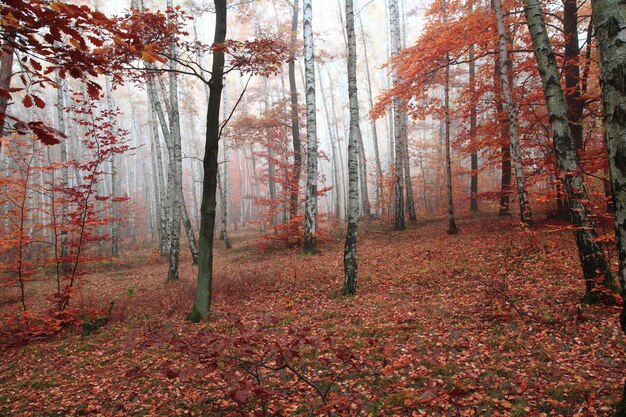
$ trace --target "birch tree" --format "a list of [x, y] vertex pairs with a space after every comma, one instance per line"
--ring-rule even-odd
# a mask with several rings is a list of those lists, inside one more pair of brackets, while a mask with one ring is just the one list
[[[600, 78], [604, 113], [605, 137], [608, 152], [613, 199], [615, 211], [615, 224], [619, 264], [619, 277], [622, 298], [626, 299], [626, 75], [626, 4], [619, 0], [592, 0], [592, 16], [595, 27], [600, 69]], [[626, 416], [626, 384], [624, 396], [617, 410], [617, 416]], [[622, 329], [626, 334], [626, 310], [622, 309], [620, 320]]]
[[601, 300], [602, 292], [597, 290], [600, 285], [611, 287], [613, 279], [603, 251], [597, 241], [594, 225], [588, 205], [589, 198], [582, 175], [567, 114], [567, 106], [559, 76], [559, 71], [549, 38], [539, 0], [525, 0], [525, 14], [533, 44], [534, 52], [537, 60], [553, 135], [553, 148], [565, 193], [566, 203], [569, 208], [586, 288], [584, 303], [594, 303]]
[[[171, 205], [172, 217], [172, 225], [170, 233], [170, 253], [169, 258], [168, 281], [174, 280], [178, 279], [178, 272], [180, 249], [180, 230], [182, 214], [181, 212], [182, 202], [182, 167], [181, 134], [180, 117], [178, 101], [178, 83], [177, 74], [175, 73], [177, 65], [173, 58], [168, 64], [170, 70], [169, 79], [170, 131], [170, 143], [171, 149], [170, 170], [172, 171], [173, 189]], [[171, 50], [172, 57], [177, 56], [177, 50], [176, 45], [172, 45]], [[168, 8], [173, 8], [173, 4], [172, 0], [167, 0], [167, 4]]]
[[513, 97], [512, 90], [507, 67], [508, 57], [508, 50], [505, 23], [501, 0], [493, 0], [493, 6], [495, 13], [498, 33], [499, 37], [498, 52], [498, 69], [501, 89], [504, 101], [504, 106], [508, 116], [508, 132], [510, 136], [510, 152], [513, 169], [516, 179], [520, 208], [520, 217], [522, 222], [526, 224], [532, 224], [532, 214], [525, 185], [525, 181], [520, 144], [520, 136], [518, 128], [518, 112], [516, 104]]
[[[393, 125], [395, 148], [395, 170], [394, 193], [395, 197], [394, 204], [395, 211], [394, 230], [402, 230], [406, 229], [405, 221], [404, 182], [404, 162], [403, 154], [404, 150], [403, 143], [404, 132], [402, 128], [402, 100], [394, 96], [392, 105], [393, 109]], [[400, 51], [399, 9], [397, 0], [389, 0], [389, 7], [390, 31], [390, 43], [391, 55], [397, 55]], [[396, 84], [401, 81], [395, 69], [392, 74], [392, 83]]]
[[[378, 132], [375, 118], [371, 118], [371, 123], [372, 139], [373, 143], [376, 168], [376, 200], [377, 206], [381, 205], [382, 188], [383, 182], [382, 173], [382, 169], [378, 139]], [[372, 86], [369, 61], [368, 56], [368, 52], [366, 34], [363, 26], [362, 15], [360, 12], [358, 16], [361, 33], [364, 57], [367, 86], [368, 102], [370, 110], [373, 108], [373, 99]]]
[[348, 150], [348, 166], [349, 180], [348, 203], [348, 224], [344, 252], [344, 283], [341, 291], [343, 295], [352, 295], [356, 293], [357, 281], [357, 239], [359, 210], [358, 179], [358, 167], [359, 137], [361, 136], [357, 85], [356, 66], [356, 43], [354, 25], [354, 19], [353, 0], [346, 0], [346, 26], [348, 49], [348, 60], [347, 64], [350, 111], [350, 124]]
[[305, 76], [306, 98], [307, 124], [307, 173], [306, 194], [305, 217], [305, 230], [303, 251], [306, 253], [313, 253], [317, 251], [316, 235], [317, 229], [317, 182], [318, 166], [317, 143], [316, 108], [315, 76], [313, 34], [312, 25], [312, 0], [304, 0], [303, 17], [304, 50], [305, 58]]

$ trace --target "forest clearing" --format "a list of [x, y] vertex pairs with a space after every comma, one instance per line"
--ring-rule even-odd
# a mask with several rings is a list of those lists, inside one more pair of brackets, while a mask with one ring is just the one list
[[[482, 217], [461, 219], [463, 233], [451, 237], [442, 232], [444, 221], [415, 226], [404, 232], [386, 232], [376, 223], [366, 225], [361, 238], [360, 286], [358, 296], [340, 296], [342, 239], [337, 234], [324, 244], [320, 254], [307, 257], [292, 249], [267, 255], [260, 253], [250, 236], [234, 236], [235, 250], [217, 249], [215, 312], [209, 323], [191, 324], [179, 313], [186, 310], [193, 288], [195, 269], [188, 258], [183, 261], [180, 281], [166, 285], [162, 278], [168, 266], [155, 253], [141, 252], [103, 272], [84, 276], [76, 296], [77, 304], [105, 308], [110, 301], [116, 301], [108, 324], [90, 335], [73, 328], [54, 338], [6, 349], [2, 359], [0, 415], [326, 415], [373, 415], [610, 416], [624, 377], [624, 339], [617, 324], [620, 307], [580, 306], [582, 294], [575, 249], [569, 232], [560, 230], [561, 224], [543, 224], [533, 231], [513, 227], [509, 220]], [[284, 354], [290, 365], [326, 393], [325, 400], [314, 388], [286, 369], [275, 371], [260, 366], [279, 367]]]
[[626, 416], [626, 4], [625, 0], [4, 0], [0, 9], [0, 416], [490, 416]]

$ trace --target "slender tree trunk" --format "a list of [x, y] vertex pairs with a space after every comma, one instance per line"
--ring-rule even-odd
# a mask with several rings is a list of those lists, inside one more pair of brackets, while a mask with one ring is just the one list
[[338, 154], [336, 140], [333, 133], [334, 132], [331, 126], [331, 121], [324, 87], [322, 83], [323, 76], [321, 76], [322, 72], [318, 63], [315, 64], [320, 75], [320, 82], [319, 82], [324, 114], [324, 118], [328, 136], [331, 147], [331, 158], [333, 186], [333, 208], [335, 216], [337, 219], [341, 218], [341, 184], [339, 170]]
[[478, 200], [477, 196], [478, 192], [478, 151], [476, 147], [477, 111], [475, 99], [475, 94], [476, 90], [475, 83], [476, 79], [475, 74], [475, 65], [474, 46], [472, 45], [469, 52], [469, 78], [468, 82], [472, 103], [470, 110], [470, 145], [472, 149], [471, 152], [471, 173], [470, 196], [470, 212], [475, 213], [479, 211], [478, 206]]
[[297, 215], [298, 209], [299, 191], [300, 179], [302, 168], [302, 156], [299, 121], [298, 100], [298, 96], [295, 72], [295, 57], [297, 45], [299, 0], [293, 0], [292, 10], [291, 35], [290, 51], [288, 67], [290, 92], [291, 120], [292, 140], [294, 156], [294, 161], [292, 177], [290, 183], [290, 217]]
[[[120, 197], [119, 168], [118, 162], [115, 153], [111, 157], [111, 214], [112, 220], [110, 225], [111, 245], [111, 257], [119, 257], [120, 235], [120, 217], [119, 204], [116, 200]], [[115, 108], [113, 101], [111, 85], [110, 84], [110, 80], [106, 76], [106, 99], [109, 112], [113, 112]], [[110, 113], [109, 120], [112, 124], [112, 117]]]
[[412, 182], [408, 141], [408, 115], [403, 110], [402, 115], [402, 131], [404, 132], [403, 137], [403, 156], [406, 197], [406, 213], [408, 213], [409, 221], [413, 222], [417, 221], [417, 215], [414, 202]]
[[305, 230], [303, 251], [306, 253], [315, 253], [317, 249], [316, 235], [317, 231], [317, 183], [318, 165], [317, 142], [316, 107], [314, 52], [312, 22], [312, 0], [304, 0], [303, 19], [303, 24], [305, 59], [307, 126], [307, 180], [305, 214]]
[[[364, 217], [368, 218], [372, 217], [371, 212], [371, 207], [369, 197], [368, 185], [367, 162], [363, 140], [361, 134], [357, 139], [357, 145], [358, 149], [357, 153], [359, 160], [358, 166], [359, 168], [359, 176], [361, 205], [362, 211]], [[348, 166], [348, 172], [350, 169]]]
[[[60, 244], [60, 261], [58, 264], [60, 274], [64, 276], [68, 270], [68, 232], [66, 228], [68, 220], [67, 215], [67, 203], [63, 202], [60, 208], [60, 216], [61, 228], [59, 232]], [[57, 115], [58, 129], [62, 134], [66, 135], [65, 103], [62, 79], [58, 70], [55, 73], [55, 80], [57, 84]], [[67, 140], [63, 140], [58, 146], [60, 146], [60, 155], [62, 167], [61, 180], [61, 189], [65, 191], [69, 189], [69, 166], [67, 165], [68, 159], [68, 147]], [[2, 129], [0, 124], [0, 136]]]
[[[444, 78], [444, 121], [445, 159], [446, 182], [447, 188], [448, 210], [448, 221], [449, 223], [447, 233], [450, 234], [455, 234], [459, 232], [455, 219], [453, 195], [451, 150], [450, 139], [450, 129], [451, 125], [450, 112], [450, 58], [448, 53], [446, 53], [446, 62]], [[442, 0], [442, 12], [443, 22], [447, 23], [447, 17], [446, 0]]]
[[565, 61], [563, 70], [565, 81], [565, 97], [567, 104], [567, 111], [570, 129], [576, 150], [583, 151], [583, 131], [582, 120], [584, 108], [584, 101], [581, 96], [580, 81], [580, 68], [579, 64], [580, 52], [578, 37], [578, 9], [577, 0], [563, 0], [564, 11], [563, 18], [563, 26], [565, 41]]
[[[339, 172], [338, 179], [340, 185], [337, 191], [341, 202], [341, 206], [347, 209], [345, 190], [346, 183], [345, 178], [345, 173], [341, 148], [339, 129], [339, 124], [337, 116], [335, 98], [335, 94], [330, 94], [331, 107], [332, 113], [333, 126], [335, 141], [334, 145], [336, 146], [338, 166], [337, 167]], [[333, 80], [327, 67], [327, 76], [330, 84], [332, 86]], [[342, 210], [342, 214], [339, 218], [344, 218], [345, 210]]]
[[[7, 91], [10, 89], [13, 72], [14, 51], [12, 45], [5, 40], [0, 52], [0, 89]], [[8, 99], [4, 96], [0, 96], [0, 136], [3, 136], [5, 131], [6, 114], [8, 105]], [[0, 142], [0, 151], [2, 145]]]
[[359, 208], [358, 195], [358, 165], [359, 139], [361, 135], [357, 86], [356, 65], [357, 60], [356, 51], [356, 43], [354, 27], [354, 21], [353, 0], [346, 0], [346, 27], [348, 42], [348, 84], [350, 108], [350, 126], [348, 150], [349, 184], [348, 211], [348, 224], [344, 252], [344, 281], [342, 291], [342, 295], [352, 295], [356, 293], [357, 283], [357, 241]]
[[226, 249], [231, 249], [232, 247], [230, 239], [226, 230], [226, 219], [225, 221], [227, 206], [227, 197], [225, 189], [225, 183], [222, 177], [221, 172], [218, 168], [217, 176], [218, 175], [217, 179], [218, 185], [218, 190], [220, 197], [220, 206], [222, 225], [222, 230], [221, 228], [219, 239], [224, 241]]
[[192, 225], [188, 215], [187, 207], [183, 196], [181, 213], [182, 215], [182, 222], [185, 230], [189, 245], [192, 258], [193, 265], [198, 265], [198, 248], [196, 239], [194, 234]]
[[567, 115], [567, 105], [559, 79], [559, 72], [554, 54], [551, 46], [539, 0], [525, 0], [525, 14], [533, 44], [533, 48], [537, 59], [552, 129], [553, 133], [553, 145], [557, 166], [562, 176], [566, 203], [569, 208], [581, 264], [586, 285], [586, 291], [583, 302], [590, 303], [601, 301], [602, 291], [598, 291], [598, 286], [604, 285], [610, 288], [614, 282], [603, 251], [598, 242], [588, 204], [589, 198], [581, 172]]
[[[182, 158], [180, 117], [178, 101], [178, 80], [175, 71], [177, 66], [174, 60], [170, 60], [168, 64], [171, 71], [169, 77], [169, 105], [171, 109], [170, 114], [170, 135], [171, 153], [170, 168], [173, 174], [172, 215], [172, 225], [170, 233], [170, 249], [169, 260], [168, 281], [178, 280], [178, 272], [180, 249], [180, 232], [183, 191], [182, 182]], [[173, 56], [177, 56], [177, 50], [176, 45], [172, 45], [171, 52]], [[173, 0], [167, 0], [167, 7], [173, 8]]]
[[[223, 85], [224, 55], [223, 51], [216, 49], [213, 53], [212, 75], [209, 85], [210, 92], [207, 110], [207, 126], [203, 164], [204, 168], [203, 187], [201, 209], [201, 220], [199, 246], [199, 255], [197, 283], [193, 308], [188, 318], [192, 321], [198, 321], [208, 316], [211, 304], [211, 292], [213, 273], [213, 244], [215, 220], [217, 179], [219, 146], [219, 125], [221, 94]], [[216, 19], [214, 43], [220, 45], [225, 41], [227, 26], [227, 13], [226, 0], [214, 0]]]
[[[226, 248], [228, 249], [232, 248], [230, 239], [228, 235], [228, 200], [230, 192], [229, 177], [230, 179], [228, 153], [227, 149], [228, 143], [228, 138], [225, 136], [221, 138], [223, 149], [223, 155], [222, 170], [223, 174], [221, 179], [218, 179], [218, 183], [223, 184], [221, 191], [221, 226], [219, 239], [224, 241]], [[228, 116], [226, 93], [226, 89], [224, 86], [223, 91], [223, 115], [225, 121]], [[220, 175], [220, 171], [218, 168], [218, 175]]]
[[[405, 222], [404, 179], [404, 159], [403, 155], [404, 151], [403, 140], [404, 136], [402, 118], [402, 100], [397, 97], [393, 97], [393, 125], [395, 145], [395, 186], [394, 190], [395, 198], [395, 213], [394, 230], [402, 230], [406, 229]], [[389, 0], [389, 7], [390, 31], [391, 56], [396, 55], [400, 52], [400, 37], [398, 0]], [[395, 85], [401, 81], [395, 70], [392, 76], [392, 83]]]
[[[371, 118], [371, 127], [377, 176], [376, 179], [376, 204], [377, 208], [376, 213], [382, 207], [381, 204], [382, 192], [383, 178], [378, 139], [378, 133], [375, 118]], [[367, 43], [366, 38], [366, 34], [364, 30], [361, 14], [359, 12], [359, 21], [361, 32], [366, 75], [368, 100], [370, 111], [373, 107], [373, 98], [371, 77], [369, 64]]]
[[501, 0], [493, 0], [493, 6], [495, 10], [497, 27], [499, 36], [499, 49], [498, 53], [499, 63], [499, 75], [501, 88], [505, 106], [508, 116], [508, 128], [510, 136], [510, 153], [516, 179], [520, 208], [520, 215], [522, 223], [529, 224], [533, 224], [531, 209], [529, 203], [525, 185], [525, 181], [520, 144], [521, 140], [518, 129], [518, 110], [513, 98], [512, 89], [507, 70], [508, 54], [507, 37]]
[[501, 148], [501, 186], [499, 208], [499, 216], [506, 216], [510, 215], [510, 196], [512, 173], [510, 147], [510, 136], [508, 133], [508, 124], [499, 117], [504, 113], [504, 105], [503, 107], [501, 92], [498, 87], [499, 81], [499, 63], [496, 61], [494, 68], [494, 84], [496, 87], [496, 95], [495, 93], [497, 122], [500, 128]]

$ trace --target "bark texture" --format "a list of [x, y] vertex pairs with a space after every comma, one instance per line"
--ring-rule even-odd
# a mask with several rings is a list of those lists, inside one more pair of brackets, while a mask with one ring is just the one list
[[609, 285], [613, 282], [610, 270], [602, 249], [597, 242], [597, 236], [594, 229], [594, 225], [588, 205], [589, 198], [581, 172], [567, 115], [567, 105], [559, 77], [559, 72], [546, 27], [542, 10], [538, 0], [525, 0], [525, 15], [533, 43], [533, 47], [537, 60], [553, 133], [553, 147], [564, 190], [566, 203], [570, 209], [570, 215], [572, 223], [575, 228], [574, 232], [586, 286], [586, 292], [583, 302], [595, 302], [600, 301], [600, 293], [596, 288], [600, 285]]
[[[216, 210], [216, 200], [219, 142], [219, 124], [221, 97], [223, 85], [224, 55], [223, 51], [216, 49], [213, 54], [212, 75], [209, 85], [209, 100], [207, 108], [207, 127], [205, 139], [205, 150], [203, 162], [204, 169], [200, 224], [199, 253], [197, 283], [193, 307], [188, 319], [192, 321], [198, 321], [207, 317], [209, 313], [211, 304], [211, 293], [213, 274], [213, 244]], [[226, 0], [214, 0], [216, 15], [216, 23], [214, 37], [214, 44], [222, 44], [225, 40], [227, 29], [227, 9]]]
[[[600, 69], [600, 79], [604, 112], [605, 138], [608, 152], [615, 218], [619, 265], [619, 279], [622, 297], [626, 302], [626, 3], [621, 0], [592, 0], [592, 16], [595, 27]], [[617, 415], [626, 416], [626, 392]], [[623, 309], [620, 320], [622, 329], [626, 334], [626, 310]]]
[[361, 136], [360, 125], [356, 69], [356, 43], [354, 25], [353, 0], [346, 0], [346, 25], [348, 49], [348, 85], [350, 109], [350, 123], [348, 151], [349, 192], [348, 197], [348, 224], [344, 252], [344, 282], [342, 290], [342, 295], [352, 295], [356, 293], [357, 283], [357, 242], [359, 209], [358, 192], [358, 164], [359, 140]]
[[298, 209], [299, 187], [301, 171], [302, 171], [302, 156], [299, 121], [298, 102], [298, 97], [295, 72], [295, 56], [297, 44], [298, 20], [299, 0], [293, 0], [291, 29], [290, 52], [288, 68], [288, 74], [290, 90], [291, 118], [292, 141], [294, 156], [294, 163], [291, 181], [290, 200], [290, 217], [297, 215]]
[[[448, 225], [447, 234], [455, 234], [459, 232], [455, 219], [452, 180], [450, 132], [451, 125], [450, 110], [450, 59], [449, 54], [446, 54], [446, 65], [444, 69], [444, 136], [446, 183], [447, 187], [448, 211]], [[447, 20], [446, 0], [442, 0], [442, 16], [444, 24]]]
[[516, 181], [520, 207], [520, 218], [523, 223], [528, 224], [532, 224], [532, 214], [525, 185], [525, 179], [520, 146], [521, 139], [518, 128], [518, 110], [513, 96], [511, 83], [509, 78], [508, 67], [508, 44], [503, 11], [501, 0], [493, 0], [492, 4], [495, 12], [497, 26], [499, 37], [498, 62], [499, 78], [505, 107], [508, 117], [508, 130], [510, 137], [510, 154]]
[[[10, 89], [13, 72], [14, 50], [10, 43], [5, 41], [0, 52], [0, 89], [6, 90]], [[8, 105], [8, 99], [3, 96], [0, 99], [0, 136], [3, 136], [5, 131], [6, 113]], [[0, 144], [0, 150], [2, 145]]]
[[[394, 230], [402, 230], [406, 229], [405, 221], [404, 180], [404, 148], [403, 139], [405, 135], [402, 120], [402, 100], [394, 96], [392, 105], [393, 111], [393, 122], [395, 157], [394, 206]], [[390, 49], [391, 55], [397, 55], [400, 51], [401, 41], [400, 34], [398, 0], [389, 0], [389, 6], [390, 32]], [[392, 83], [397, 85], [401, 80], [395, 70], [392, 76]]]
[[304, 244], [303, 251], [306, 253], [313, 253], [317, 251], [316, 235], [317, 231], [317, 183], [318, 165], [317, 142], [316, 107], [314, 52], [312, 22], [313, 17], [312, 6], [312, 0], [304, 0], [303, 17], [304, 50], [305, 58], [305, 76], [306, 98], [307, 120], [307, 172], [306, 191]]

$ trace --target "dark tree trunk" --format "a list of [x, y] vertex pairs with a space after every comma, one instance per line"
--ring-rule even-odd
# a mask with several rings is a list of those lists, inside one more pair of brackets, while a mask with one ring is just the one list
[[293, 10], [291, 26], [291, 46], [288, 66], [290, 93], [292, 141], [294, 156], [294, 164], [291, 182], [290, 199], [290, 217], [296, 216], [298, 209], [299, 187], [299, 183], [302, 167], [302, 157], [299, 122], [298, 101], [298, 96], [296, 84], [295, 67], [295, 56], [297, 41], [299, 0], [293, 0]]
[[588, 204], [589, 198], [581, 172], [567, 115], [567, 107], [564, 94], [559, 79], [559, 73], [554, 53], [551, 46], [539, 0], [525, 0], [525, 14], [538, 64], [553, 133], [553, 145], [557, 166], [562, 176], [566, 203], [570, 209], [571, 222], [575, 228], [574, 232], [586, 286], [586, 291], [583, 303], [593, 303], [601, 301], [603, 292], [597, 289], [602, 285], [610, 287], [613, 281], [609, 265], [598, 242]]
[[[193, 308], [188, 318], [192, 321], [198, 321], [207, 317], [209, 313], [211, 304], [211, 293], [213, 273], [213, 245], [216, 211], [216, 198], [219, 144], [219, 122], [222, 90], [223, 86], [224, 54], [220, 49], [216, 49], [213, 54], [212, 75], [209, 85], [209, 100], [207, 110], [207, 124], [205, 140], [205, 151], [203, 163], [204, 171], [200, 222], [199, 251], [197, 284]], [[227, 13], [226, 0], [214, 0], [216, 15], [216, 22], [214, 38], [214, 43], [219, 45], [225, 41], [227, 26]]]
[[[11, 83], [14, 54], [13, 48], [6, 40], [0, 52], [0, 89], [8, 91]], [[0, 136], [4, 136], [5, 129], [6, 113], [8, 105], [8, 100], [5, 96], [0, 96]], [[0, 150], [2, 145], [0, 142]]]
[[[473, 103], [470, 110], [470, 144], [472, 148], [471, 155], [471, 173], [470, 196], [470, 212], [478, 212], [478, 201], [477, 197], [478, 191], [478, 152], [476, 148], [477, 109], [475, 102]], [[469, 53], [469, 78], [468, 82], [472, 101], [474, 101], [475, 88], [475, 72], [474, 47], [472, 46]]]

